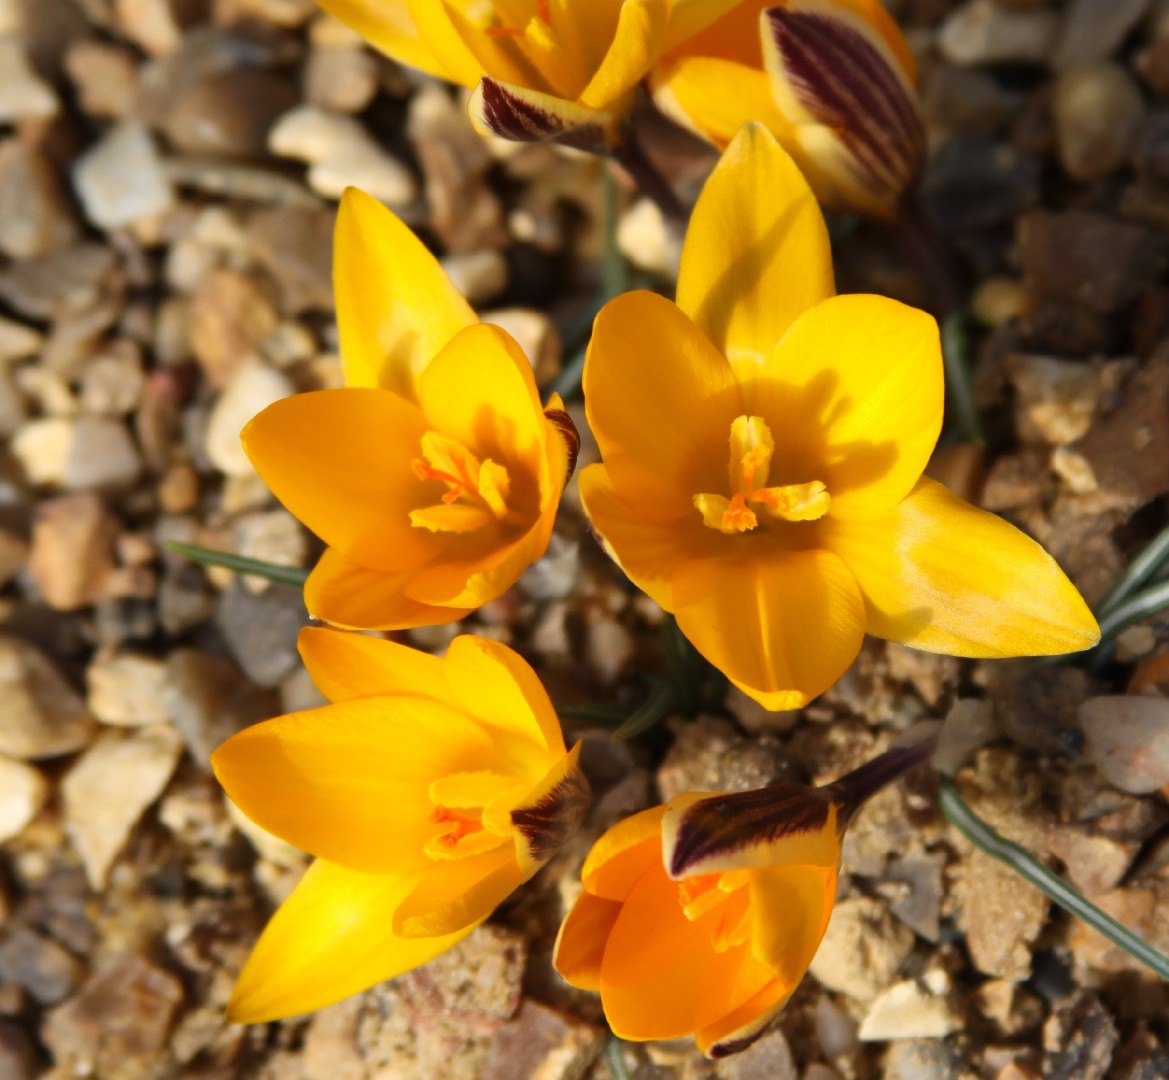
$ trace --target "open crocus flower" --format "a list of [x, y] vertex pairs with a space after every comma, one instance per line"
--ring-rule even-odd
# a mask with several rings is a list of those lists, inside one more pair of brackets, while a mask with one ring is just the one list
[[903, 36], [879, 0], [743, 0], [730, 13], [663, 56], [650, 75], [656, 99], [665, 112], [722, 148], [747, 120], [764, 123], [797, 162], [822, 203], [878, 216], [894, 216], [905, 192], [917, 181], [924, 163], [925, 137], [917, 106], [914, 59]]
[[608, 1023], [619, 1038], [638, 1041], [694, 1035], [703, 1053], [719, 1058], [744, 1049], [764, 1031], [798, 985], [819, 947], [834, 905], [844, 826], [869, 795], [930, 755], [932, 737], [894, 748], [831, 785], [819, 788], [787, 783], [735, 794], [687, 793], [623, 821], [605, 833], [593, 847], [582, 869], [583, 890], [563, 923], [553, 958], [564, 979], [580, 988], [599, 991]]
[[1098, 640], [1098, 626], [1076, 590], [1043, 549], [1013, 526], [964, 502], [922, 474], [939, 433], [943, 406], [943, 370], [936, 322], [924, 313], [878, 295], [835, 296], [828, 237], [820, 211], [801, 173], [766, 130], [753, 124], [736, 137], [706, 184], [693, 215], [683, 248], [676, 304], [648, 292], [626, 293], [607, 304], [596, 320], [583, 377], [588, 417], [604, 459], [581, 474], [581, 496], [594, 527], [630, 579], [669, 612], [696, 648], [743, 690], [770, 709], [797, 708], [828, 687], [856, 658], [865, 632], [931, 651], [970, 656], [1036, 655], [1082, 650]]
[[596, 153], [611, 149], [620, 138], [618, 129], [634, 90], [660, 52], [672, 47], [719, 17], [736, 0], [514, 0], [320, 0], [326, 10], [361, 33], [372, 45], [404, 64], [476, 89], [471, 106], [472, 115], [487, 131], [522, 142], [550, 138]]
[[469, 636], [457, 637], [442, 659], [382, 640], [328, 629], [303, 629], [299, 646], [310, 675], [333, 704], [263, 722], [236, 735], [216, 749], [211, 764], [230, 798], [259, 826], [318, 857], [274, 916], [244, 967], [227, 1012], [237, 1022], [260, 1022], [315, 1010], [427, 962], [465, 936], [551, 856], [576, 826], [585, 809], [589, 788], [578, 767], [579, 745], [567, 754], [554, 709], [534, 673], [520, 657], [501, 644]]
[[346, 387], [294, 395], [270, 405], [249, 423], [240, 437], [253, 465], [280, 501], [329, 546], [305, 584], [305, 603], [313, 617], [348, 628], [396, 629], [454, 621], [504, 592], [545, 549], [578, 443], [576, 432], [557, 395], [541, 407], [530, 363], [506, 331], [479, 321], [430, 253], [392, 213], [366, 194], [349, 188], [339, 208], [334, 248], [337, 313]]

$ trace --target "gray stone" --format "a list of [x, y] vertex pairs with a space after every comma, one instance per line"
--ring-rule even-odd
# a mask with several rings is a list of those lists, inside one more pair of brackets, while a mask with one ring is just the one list
[[47, 799], [49, 788], [44, 776], [37, 768], [0, 754], [0, 843], [18, 836], [35, 817]]
[[1053, 59], [1054, 66], [1060, 70], [1079, 64], [1086, 64], [1104, 60], [1111, 56], [1129, 32], [1143, 16], [1150, 6], [1150, 0], [1072, 0], [1064, 15], [1062, 30]]
[[767, 1032], [749, 1047], [716, 1064], [715, 1075], [721, 1080], [797, 1080], [799, 1074], [788, 1042], [781, 1030], [776, 1029]]
[[1144, 106], [1140, 90], [1126, 68], [1116, 63], [1103, 62], [1068, 68], [1056, 81], [1053, 107], [1060, 158], [1066, 172], [1074, 179], [1088, 181], [1105, 176], [1122, 167], [1128, 160], [1144, 115]]
[[1088, 699], [1079, 707], [1079, 720], [1084, 736], [1084, 756], [1108, 782], [1125, 791], [1136, 794], [1152, 793], [1169, 782], [1169, 700], [1157, 697], [1131, 696], [1103, 696]]
[[1043, 1041], [1045, 1052], [1043, 1075], [1045, 1080], [1106, 1080], [1119, 1037], [1116, 1023], [1095, 994], [1083, 992], [1059, 1004], [1044, 1026]]
[[276, 687], [296, 668], [298, 661], [296, 642], [297, 632], [309, 620], [299, 590], [286, 587], [270, 589], [258, 595], [250, 591], [240, 582], [235, 582], [223, 594], [217, 618], [225, 639], [242, 669], [255, 683], [265, 687]]
[[85, 746], [94, 734], [95, 724], [82, 699], [62, 677], [46, 656], [29, 643], [14, 637], [0, 637], [0, 698], [5, 703], [0, 718], [0, 752], [21, 760], [37, 760], [73, 752]]
[[30, 1036], [18, 1023], [5, 1019], [0, 1019], [0, 1075], [9, 1080], [33, 1080], [42, 1072], [40, 1057]]
[[938, 43], [943, 56], [954, 63], [970, 65], [1007, 62], [1040, 64], [1048, 62], [1060, 27], [1059, 16], [1053, 11], [1044, 9], [1016, 11], [989, 0], [969, 0], [947, 17], [940, 30]]
[[0, 981], [15, 983], [24, 987], [38, 1004], [45, 1006], [57, 1004], [70, 994], [80, 982], [84, 972], [84, 964], [55, 941], [23, 926], [15, 926], [0, 936]]
[[37, 149], [18, 138], [9, 138], [0, 143], [0, 251], [13, 258], [21, 259], [45, 255], [72, 245], [78, 240], [78, 226], [67, 203], [56, 175], [46, 157]]
[[174, 146], [186, 153], [248, 158], [262, 157], [266, 154], [268, 131], [277, 118], [298, 103], [298, 93], [285, 78], [271, 72], [243, 69], [210, 74], [183, 88], [172, 100], [166, 119], [165, 133]]

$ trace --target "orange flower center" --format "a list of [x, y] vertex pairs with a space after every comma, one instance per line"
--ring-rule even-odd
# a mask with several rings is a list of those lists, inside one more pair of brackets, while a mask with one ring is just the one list
[[564, 3], [554, 5], [548, 0], [488, 0], [484, 2], [463, 4], [467, 17], [480, 27], [497, 52], [498, 64], [488, 66], [487, 74], [574, 101], [589, 81], [590, 73], [583, 47], [574, 28], [567, 24], [570, 16]]
[[684, 915], [691, 922], [703, 921], [709, 928], [711, 943], [716, 952], [724, 952], [728, 949], [743, 944], [749, 939], [751, 926], [748, 882], [751, 873], [747, 869], [689, 877], [678, 883], [678, 899]]
[[767, 486], [775, 442], [763, 418], [743, 415], [736, 418], [731, 425], [729, 475], [730, 497], [711, 493], [701, 493], [693, 497], [694, 504], [701, 514], [705, 525], [727, 534], [749, 531], [760, 525], [755, 508], [761, 508], [768, 516], [788, 521], [809, 521], [822, 517], [830, 506], [830, 495], [821, 481], [773, 486]]
[[489, 459], [481, 461], [459, 442], [431, 430], [422, 436], [420, 457], [412, 460], [411, 465], [416, 476], [422, 481], [440, 481], [446, 488], [437, 504], [410, 512], [410, 524], [433, 531], [454, 532], [470, 532], [493, 522], [510, 522], [516, 517], [507, 504], [510, 487], [510, 478], [504, 466]]
[[428, 792], [432, 807], [428, 822], [438, 827], [424, 846], [424, 854], [440, 862], [463, 858], [491, 850], [503, 844], [512, 834], [513, 828], [510, 813], [524, 793], [524, 785], [509, 777], [489, 771], [454, 774], [432, 782]]

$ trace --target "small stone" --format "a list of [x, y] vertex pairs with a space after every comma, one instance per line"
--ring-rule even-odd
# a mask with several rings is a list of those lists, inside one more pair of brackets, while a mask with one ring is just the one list
[[47, 799], [49, 788], [44, 776], [37, 768], [0, 754], [0, 844], [17, 836], [37, 815]]
[[213, 406], [207, 421], [205, 448], [208, 458], [222, 472], [231, 476], [246, 476], [255, 472], [240, 442], [240, 431], [255, 415], [274, 402], [292, 394], [296, 389], [287, 376], [257, 358], [245, 360]]
[[347, 186], [356, 186], [391, 206], [405, 206], [416, 198], [416, 186], [412, 176], [404, 166], [381, 149], [358, 121], [351, 117], [332, 114], [310, 105], [301, 105], [284, 114], [271, 129], [268, 140], [269, 151], [278, 156], [294, 158], [309, 163], [308, 182], [316, 192], [330, 198], [339, 198]]
[[20, 313], [37, 320], [48, 320], [67, 310], [76, 311], [93, 301], [108, 283], [116, 268], [116, 260], [112, 249], [103, 245], [88, 243], [41, 257], [15, 262], [0, 274], [0, 296]]
[[471, 305], [481, 305], [487, 303], [503, 291], [507, 284], [507, 264], [503, 254], [493, 251], [479, 251], [465, 254], [450, 255], [441, 260], [441, 264], [457, 290]]
[[32, 327], [0, 315], [0, 363], [11, 360], [22, 359], [37, 354], [43, 346], [44, 336]]
[[333, 208], [287, 206], [263, 210], [250, 219], [248, 226], [248, 240], [257, 259], [275, 279], [281, 289], [281, 310], [292, 315], [307, 311], [332, 311], [334, 307], [332, 287], [332, 235], [336, 214]]
[[999, 733], [992, 704], [984, 699], [960, 699], [956, 699], [945, 719], [932, 762], [939, 771], [952, 776], [975, 751], [998, 737]]
[[1115, 1022], [1094, 993], [1082, 992], [1074, 997], [1059, 1004], [1042, 1029], [1045, 1054], [1043, 1074], [1045, 1080], [1106, 1080], [1118, 1040], [1118, 1032]]
[[960, 1029], [963, 1023], [949, 1002], [950, 980], [944, 971], [935, 968], [920, 979], [895, 983], [873, 1000], [859, 1028], [859, 1038], [863, 1041], [886, 1041], [894, 1039], [938, 1039]]
[[103, 723], [121, 726], [136, 726], [165, 722], [168, 718], [163, 697], [166, 685], [166, 667], [162, 660], [126, 652], [95, 659], [86, 670], [89, 708], [94, 716]]
[[197, 506], [199, 494], [199, 481], [197, 472], [189, 463], [179, 462], [170, 467], [159, 482], [158, 489], [158, 497], [160, 505], [164, 512], [171, 514], [187, 513]]
[[1044, 1020], [1045, 1010], [1043, 1002], [1027, 990], [1010, 981], [992, 979], [983, 983], [973, 992], [971, 1004], [975, 1015], [989, 1022], [995, 1035], [1002, 1038], [1013, 1038], [1038, 1026]]
[[360, 113], [371, 103], [378, 89], [378, 70], [376, 58], [365, 48], [351, 47], [314, 47], [310, 52], [304, 70], [305, 97], [308, 103], [321, 109], [350, 114]]
[[65, 55], [65, 68], [77, 91], [82, 110], [88, 115], [122, 120], [130, 113], [137, 90], [137, 65], [133, 51], [121, 46], [94, 40], [83, 40], [70, 46]]
[[545, 1005], [525, 998], [514, 1018], [503, 1024], [494, 1034], [480, 1076], [482, 1080], [569, 1080], [581, 1076], [601, 1051], [608, 1037], [605, 1029], [570, 1017]]
[[670, 280], [676, 279], [681, 256], [681, 235], [665, 219], [659, 207], [650, 198], [640, 198], [622, 215], [618, 224], [617, 241], [620, 251], [637, 267]]
[[921, 106], [927, 129], [951, 134], [966, 133], [992, 135], [1003, 128], [1006, 122], [1018, 112], [1023, 98], [1018, 90], [1008, 88], [989, 71], [937, 62], [924, 72], [921, 90]]
[[3, 721], [0, 725], [0, 753], [22, 760], [39, 760], [73, 752], [87, 745], [95, 731], [95, 724], [82, 699], [68, 684], [43, 653], [22, 639], [11, 637], [0, 637], [0, 699], [4, 702]]
[[74, 185], [89, 221], [100, 229], [115, 230], [164, 213], [174, 206], [174, 193], [149, 131], [139, 122], [125, 121], [114, 127], [79, 159], [74, 167]]
[[22, 1026], [10, 1020], [0, 1019], [0, 1075], [9, 1080], [35, 1080], [42, 1072], [40, 1056], [31, 1038]]
[[974, 1080], [983, 1074], [973, 1071], [969, 1057], [962, 1047], [950, 1041], [909, 1039], [895, 1041], [887, 1048], [884, 1064], [883, 1080]]
[[1079, 708], [1079, 720], [1084, 736], [1084, 757], [1097, 768], [1104, 779], [1122, 790], [1135, 794], [1152, 793], [1169, 782], [1169, 700], [1157, 697], [1131, 696], [1104, 696], [1087, 699]]
[[183, 738], [169, 724], [157, 724], [137, 729], [127, 736], [111, 731], [104, 734], [85, 752], [65, 777], [61, 785], [65, 826], [80, 856], [92, 888], [99, 891], [104, 885], [111, 866], [145, 811], [161, 794], [174, 771], [183, 750]]
[[15, 983], [24, 987], [39, 1005], [48, 1006], [56, 1004], [68, 996], [80, 982], [84, 971], [84, 965], [57, 942], [25, 927], [17, 926], [6, 932], [0, 940], [0, 981]]
[[931, 157], [921, 184], [921, 198], [923, 210], [941, 233], [950, 235], [1010, 222], [1019, 214], [1038, 203], [1041, 192], [1041, 163], [1037, 158], [987, 135], [959, 133], [945, 140]]
[[586, 632], [586, 656], [602, 684], [611, 685], [617, 681], [634, 655], [636, 644], [630, 631], [614, 618], [601, 614], [588, 621]]
[[44, 502], [39, 505], [34, 519], [32, 542], [28, 567], [29, 573], [47, 604], [57, 610], [74, 610], [92, 603], [106, 596], [114, 569], [113, 546], [119, 525], [98, 497], [90, 493], [79, 493]]
[[163, 1064], [167, 1041], [185, 994], [179, 978], [136, 953], [122, 954], [92, 976], [77, 995], [47, 1015], [41, 1032], [59, 1067], [67, 1067], [70, 1076], [135, 1076], [159, 1075], [168, 1071]]
[[120, 27], [124, 34], [149, 54], [156, 57], [166, 56], [176, 51], [182, 42], [182, 28], [176, 17], [179, 6], [171, 0], [114, 0], [114, 5]]
[[244, 728], [278, 714], [279, 703], [275, 695], [251, 684], [232, 662], [188, 648], [179, 648], [167, 658], [167, 683], [163, 698], [171, 721], [181, 734], [195, 763], [210, 772], [210, 755], [218, 745]]
[[1054, 829], [1048, 843], [1049, 851], [1064, 863], [1067, 875], [1078, 889], [1090, 898], [1110, 891], [1119, 885], [1132, 864], [1136, 852], [1134, 846], [1105, 835], [1097, 835], [1093, 828], [1065, 826]]
[[908, 928], [892, 919], [883, 903], [870, 897], [852, 897], [841, 901], [836, 905], [823, 940], [810, 966], [810, 972], [826, 989], [847, 995], [860, 1001], [872, 1001], [891, 984], [913, 947], [913, 934]]
[[888, 900], [890, 913], [927, 941], [939, 941], [941, 908], [944, 891], [943, 878], [947, 859], [941, 854], [910, 854], [890, 860], [878, 889]]
[[298, 103], [298, 93], [286, 79], [267, 71], [242, 69], [212, 73], [184, 87], [173, 99], [167, 112], [164, 131], [175, 148], [190, 154], [205, 154], [247, 158], [263, 157], [266, 153], [268, 133], [277, 118]]
[[1073, 442], [1089, 431], [1103, 389], [1098, 371], [1090, 364], [1047, 357], [1012, 353], [1005, 358], [1004, 369], [1016, 392], [1016, 426], [1020, 437], [1029, 441], [1043, 441], [1058, 446]]
[[258, 351], [280, 321], [268, 290], [257, 281], [234, 270], [222, 269], [208, 274], [201, 282], [191, 301], [188, 313], [188, 332], [192, 351], [213, 386], [222, 388], [228, 384], [246, 359]]
[[225, 591], [218, 612], [218, 623], [235, 658], [251, 680], [260, 686], [276, 687], [293, 671], [299, 662], [296, 644], [297, 632], [309, 620], [299, 590], [287, 588], [274, 588], [256, 596], [238, 581]]
[[781, 1030], [770, 1030], [744, 1050], [735, 1053], [715, 1065], [715, 1074], [718, 1080], [798, 1080], [799, 1074], [788, 1041]]
[[93, 358], [85, 367], [81, 380], [81, 407], [84, 412], [94, 415], [108, 417], [120, 417], [131, 414], [141, 403], [146, 388], [140, 348], [130, 340], [123, 339], [113, 343], [100, 355]]
[[1064, 15], [1062, 32], [1051, 62], [1059, 71], [1080, 64], [1089, 64], [1104, 60], [1111, 56], [1129, 32], [1145, 14], [1150, 5], [1150, 0], [1072, 0]]
[[35, 74], [28, 61], [23, 44], [18, 37], [6, 35], [0, 37], [0, 124], [11, 124], [23, 121], [48, 119], [59, 111], [59, 103], [56, 95], [50, 86]]
[[121, 421], [97, 417], [80, 417], [71, 419], [56, 417], [32, 421], [19, 431], [13, 441], [12, 450], [25, 467], [29, 482], [36, 484], [53, 484], [77, 491], [119, 488], [132, 484], [138, 477], [141, 467], [140, 459], [128, 432]]
[[1060, 28], [1060, 17], [1053, 11], [1044, 9], [1016, 11], [990, 0], [969, 0], [947, 17], [940, 30], [938, 44], [944, 57], [957, 64], [1022, 63], [1044, 64], [1048, 62]]
[[1076, 303], [1102, 315], [1119, 310], [1146, 293], [1165, 268], [1165, 242], [1152, 230], [1090, 211], [1057, 211], [1035, 210], [1018, 219], [1017, 229], [1020, 257], [1028, 287], [1039, 294]]
[[45, 156], [17, 137], [0, 141], [0, 251], [13, 258], [22, 259], [49, 254], [75, 244], [79, 234], [78, 226], [67, 203], [56, 174]]
[[1116, 63], [1106, 62], [1085, 66], [1076, 66], [1064, 71], [1056, 81], [1053, 107], [1060, 158], [1066, 172], [1074, 179], [1088, 181], [1103, 177], [1122, 167], [1128, 160], [1144, 115], [1144, 106], [1139, 88], [1127, 69]]

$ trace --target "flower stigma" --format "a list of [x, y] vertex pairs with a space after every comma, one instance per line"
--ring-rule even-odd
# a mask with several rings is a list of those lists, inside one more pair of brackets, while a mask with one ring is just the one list
[[772, 517], [794, 522], [816, 520], [826, 513], [830, 504], [830, 496], [823, 482], [816, 480], [807, 483], [767, 486], [775, 442], [766, 423], [761, 417], [741, 415], [731, 423], [729, 481], [732, 494], [729, 499], [719, 494], [701, 493], [693, 497], [694, 504], [701, 514], [705, 525], [729, 535], [749, 531], [759, 526], [758, 516], [750, 504], [761, 507]]
[[412, 459], [411, 466], [416, 476], [423, 481], [438, 480], [448, 488], [441, 496], [441, 503], [409, 512], [411, 524], [434, 531], [455, 532], [469, 532], [495, 521], [507, 521], [515, 517], [506, 501], [510, 491], [510, 478], [504, 466], [489, 459], [481, 461], [458, 441], [429, 430], [421, 439], [421, 457]]

